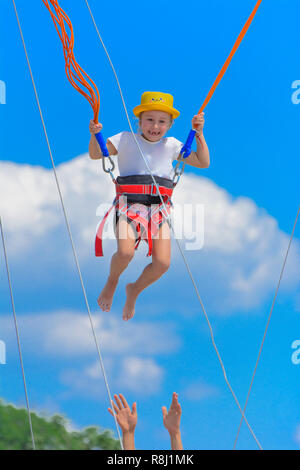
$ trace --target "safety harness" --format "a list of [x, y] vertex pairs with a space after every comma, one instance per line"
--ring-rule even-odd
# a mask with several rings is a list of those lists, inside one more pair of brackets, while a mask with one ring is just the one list
[[[157, 178], [157, 186], [154, 184], [120, 184], [121, 181], [127, 178], [119, 178], [114, 179], [116, 192], [116, 196], [110, 209], [107, 211], [98, 227], [95, 242], [95, 255], [98, 257], [103, 256], [102, 237], [105, 224], [110, 213], [114, 208], [118, 217], [123, 216], [127, 219], [128, 223], [132, 223], [137, 235], [136, 238], [135, 248], [136, 250], [143, 239], [148, 245], [148, 256], [152, 256], [153, 238], [157, 237], [159, 229], [165, 221], [169, 219], [172, 205], [171, 199], [175, 185], [171, 180], [164, 180], [170, 182], [171, 188], [162, 184], [164, 178]], [[141, 202], [135, 202], [129, 197], [138, 195], [142, 197], [148, 196], [151, 198], [159, 195], [157, 189], [158, 189], [162, 200], [159, 204], [145, 205]], [[149, 179], [149, 175], [143, 175], [135, 176], [135, 175], [128, 180], [137, 179], [141, 181]]]

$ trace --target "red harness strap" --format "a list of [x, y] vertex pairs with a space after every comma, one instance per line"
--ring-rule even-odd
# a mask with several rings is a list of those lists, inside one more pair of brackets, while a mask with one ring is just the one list
[[[132, 185], [124, 185], [116, 184], [116, 191], [117, 195], [126, 194], [137, 194], [152, 195], [156, 196], [158, 195], [156, 185]], [[159, 191], [161, 196], [167, 196], [171, 198], [173, 192], [173, 188], [167, 188], [163, 186], [159, 186]]]
[[137, 249], [142, 239], [148, 243], [148, 256], [152, 256], [153, 241], [153, 237], [157, 236], [160, 227], [170, 214], [170, 210], [172, 204], [170, 199], [173, 192], [173, 188], [167, 188], [159, 185], [159, 191], [164, 201], [167, 211], [167, 215], [161, 202], [153, 211], [151, 207], [150, 217], [146, 218], [139, 211], [141, 204], [139, 203], [129, 205], [124, 203], [121, 196], [128, 194], [138, 194], [157, 195], [157, 190], [155, 185], [124, 185], [116, 184], [116, 197], [110, 209], [107, 211], [98, 227], [95, 242], [95, 255], [99, 257], [103, 256], [102, 238], [104, 226], [109, 215], [113, 208], [114, 208], [121, 214], [134, 223], [138, 237], [134, 248]]
[[105, 223], [110, 213], [115, 206], [115, 204], [114, 203], [108, 211], [107, 211], [98, 227], [96, 235], [95, 246], [95, 254], [97, 257], [101, 257], [103, 256], [102, 239], [102, 235]]

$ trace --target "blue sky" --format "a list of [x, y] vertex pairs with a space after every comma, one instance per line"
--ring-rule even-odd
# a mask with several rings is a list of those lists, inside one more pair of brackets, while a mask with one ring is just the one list
[[[229, 378], [240, 402], [244, 402], [299, 203], [299, 144], [300, 94], [293, 84], [300, 79], [298, 61], [299, 1], [264, 0], [252, 26], [206, 111], [205, 135], [211, 152], [211, 167], [206, 170], [187, 169], [174, 198], [179, 203], [205, 204], [205, 241], [203, 249], [186, 253], [213, 327]], [[113, 392], [123, 392], [130, 402], [138, 401], [139, 422], [136, 443], [138, 448], [163, 449], [169, 446], [167, 435], [162, 426], [160, 407], [169, 403], [172, 392], [177, 390], [183, 408], [182, 429], [185, 449], [232, 449], [240, 418], [238, 410], [225, 385], [200, 307], [175, 245], [171, 269], [160, 281], [142, 294], [133, 323], [122, 325], [121, 315], [126, 283], [137, 276], [147, 261], [143, 246], [120, 281], [111, 314], [103, 316], [97, 309], [96, 300], [104, 282], [114, 242], [105, 242], [105, 260], [94, 259], [93, 236], [97, 223], [96, 210], [100, 202], [109, 202], [114, 190], [96, 162], [90, 161], [86, 155], [89, 138], [88, 123], [92, 116], [90, 106], [69, 84], [65, 76], [62, 50], [53, 25], [42, 1], [22, 2], [15, 0], [18, 10], [53, 152], [63, 190], [88, 295]], [[0, 105], [0, 209], [6, 235], [32, 408], [50, 413], [58, 411], [67, 415], [78, 428], [91, 424], [113, 428], [113, 422], [106, 410], [107, 400], [86, 321], [87, 316], [57, 195], [44, 136], [11, 2], [1, 0], [1, 40], [7, 47], [0, 49], [0, 78], [6, 85], [6, 105]], [[174, 94], [174, 104], [182, 112], [172, 129], [172, 135], [184, 141], [190, 128], [190, 121], [197, 112], [255, 3], [251, 0], [235, 1], [190, 2], [185, 8], [181, 2], [162, 1], [156, 10], [141, 2], [116, 2], [113, 10], [109, 4], [90, 0], [102, 36], [116, 67], [129, 111], [139, 102], [141, 93], [146, 90], [160, 90]], [[300, 367], [292, 363], [292, 342], [299, 339], [300, 289], [299, 263], [300, 251], [298, 225], [249, 403], [247, 417], [265, 449], [300, 449], [300, 416], [298, 402]], [[61, 4], [71, 17], [75, 32], [75, 56], [98, 85], [101, 97], [100, 119], [106, 137], [129, 128], [111, 69], [94, 30], [84, 0], [62, 0]], [[3, 255], [0, 250], [0, 339], [7, 344], [7, 365], [0, 365], [0, 396], [19, 405], [25, 404], [17, 355]], [[257, 447], [247, 429], [243, 425], [238, 448], [253, 449]]]

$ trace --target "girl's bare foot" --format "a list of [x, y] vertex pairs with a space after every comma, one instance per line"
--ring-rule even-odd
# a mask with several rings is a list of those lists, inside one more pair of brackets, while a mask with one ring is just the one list
[[108, 279], [106, 284], [101, 292], [97, 302], [99, 306], [102, 310], [107, 312], [110, 311], [111, 305], [112, 305], [113, 297], [118, 283], [119, 282]]
[[125, 305], [123, 311], [123, 320], [126, 321], [130, 320], [134, 316], [135, 312], [135, 306], [136, 300], [138, 296], [135, 291], [134, 288], [134, 284], [128, 284], [126, 287], [126, 292], [127, 296]]

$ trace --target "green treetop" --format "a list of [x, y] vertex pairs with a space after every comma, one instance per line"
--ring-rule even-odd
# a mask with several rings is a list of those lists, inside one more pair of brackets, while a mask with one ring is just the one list
[[[115, 450], [120, 449], [119, 441], [114, 438], [111, 431], [106, 430], [101, 432], [97, 426], [88, 427], [80, 431], [68, 431], [69, 421], [60, 415], [57, 414], [49, 418], [42, 417], [31, 411], [31, 417], [36, 449], [39, 450]], [[12, 405], [9, 405], [0, 400], [0, 450], [32, 450], [32, 443], [29, 425], [28, 413], [25, 408], [17, 408]]]

